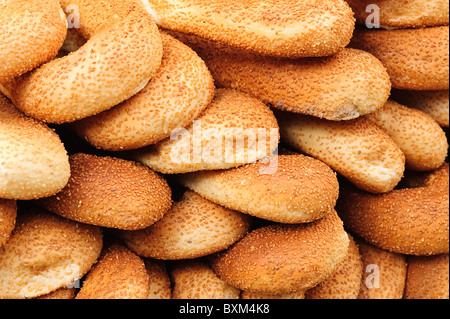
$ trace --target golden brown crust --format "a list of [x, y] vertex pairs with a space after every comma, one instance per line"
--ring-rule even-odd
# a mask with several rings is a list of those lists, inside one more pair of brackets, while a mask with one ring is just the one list
[[67, 23], [64, 12], [62, 11], [58, 0], [41, 0], [37, 1], [21, 0], [5, 0], [0, 5], [0, 82], [7, 81], [12, 79], [36, 68], [54, 58], [63, 44], [67, 30]]
[[39, 204], [48, 210], [66, 218], [80, 222], [104, 227], [133, 230], [146, 228], [160, 219], [169, 209], [172, 203], [171, 190], [166, 180], [158, 174], [141, 164], [132, 161], [111, 157], [103, 157], [80, 153], [70, 155], [71, 169], [72, 173], [67, 186], [60, 192], [50, 197], [39, 200]]
[[403, 105], [423, 111], [433, 118], [437, 123], [443, 127], [449, 127], [449, 90], [425, 91], [397, 90], [393, 89], [391, 98]]
[[150, 0], [148, 9], [153, 15], [159, 26], [168, 29], [204, 37], [208, 39], [233, 46], [247, 51], [266, 55], [292, 58], [326, 56], [332, 55], [347, 45], [351, 38], [355, 23], [352, 11], [345, 1], [319, 0], [306, 1], [298, 0], [267, 1], [243, 0], [233, 2], [220, 0], [211, 1], [175, 0]]
[[[381, 28], [415, 28], [437, 26], [444, 26], [449, 24], [449, 2], [446, 0], [383, 0], [346, 0], [354, 12], [358, 24], [366, 24], [367, 18], [370, 22], [374, 22], [372, 15], [379, 12], [379, 22]], [[375, 4], [377, 8], [373, 6]]]
[[18, 214], [16, 226], [10, 238], [0, 252], [0, 298], [14, 299], [33, 298], [50, 293], [58, 289], [72, 284], [86, 274], [99, 257], [103, 246], [102, 231], [99, 227], [74, 222], [34, 208], [29, 211], [22, 211]]
[[440, 177], [430, 178], [422, 187], [397, 189], [385, 194], [370, 194], [350, 188], [342, 188], [338, 202], [337, 209], [347, 228], [351, 232], [360, 236], [373, 245], [382, 249], [402, 254], [413, 255], [432, 255], [448, 253], [449, 249], [449, 197], [448, 182], [449, 170], [448, 163], [438, 170], [428, 175], [441, 175]]
[[400, 148], [405, 155], [407, 169], [421, 171], [431, 171], [440, 168], [444, 163], [447, 157], [449, 145], [444, 131], [434, 119], [422, 111], [406, 107], [391, 100], [389, 100], [384, 107], [373, 113], [367, 115], [367, 118], [383, 129]]
[[173, 299], [239, 299], [240, 294], [240, 290], [231, 286], [225, 281], [219, 278], [205, 262], [197, 259], [192, 260], [185, 260], [176, 262], [172, 267], [170, 274], [173, 282]]
[[[329, 213], [336, 203], [339, 192], [339, 185], [336, 175], [327, 165], [313, 158], [299, 154], [297, 155], [282, 155], [269, 157], [266, 162], [257, 162], [233, 169], [199, 172], [179, 176], [178, 180], [185, 186], [193, 190], [208, 199], [223, 206], [260, 218], [283, 223], [304, 223], [316, 220]], [[273, 170], [265, 174], [265, 170], [273, 166]]]
[[160, 34], [156, 25], [148, 14], [144, 11], [139, 1], [105, 1], [71, 0], [62, 5], [64, 10], [69, 5], [77, 5], [80, 9], [80, 31], [89, 40], [80, 49], [61, 58], [52, 60], [33, 71], [15, 80], [11, 98], [14, 104], [26, 114], [46, 122], [62, 124], [95, 115], [116, 105], [140, 91], [156, 73], [161, 64], [163, 50]]
[[119, 244], [113, 244], [103, 251], [102, 256], [89, 272], [83, 281], [83, 285], [77, 294], [75, 299], [147, 299], [149, 292], [149, 278], [145, 266], [144, 261], [125, 247]]
[[167, 260], [193, 259], [205, 256], [226, 249], [245, 235], [250, 228], [252, 219], [248, 216], [213, 203], [197, 194], [191, 191], [186, 191], [179, 202], [176, 202], [163, 218], [151, 226], [143, 230], [122, 232], [121, 235], [128, 247], [141, 256]]
[[245, 291], [242, 291], [241, 294], [240, 299], [253, 299], [253, 300], [257, 299], [276, 300], [276, 299], [283, 300], [300, 300], [305, 299], [305, 291], [301, 291], [290, 293], [278, 295], [274, 295], [261, 293]]
[[408, 267], [405, 290], [403, 298], [406, 299], [449, 299], [449, 254], [441, 254], [443, 255], [421, 257], [413, 256], [408, 256]]
[[47, 299], [54, 300], [52, 299], [59, 300], [70, 300], [75, 299], [76, 293], [76, 288], [68, 288], [64, 287], [56, 290], [48, 294], [34, 298], [35, 299]]
[[342, 223], [335, 211], [312, 223], [294, 225], [276, 224], [259, 228], [250, 233], [230, 248], [211, 257], [211, 264], [213, 269], [218, 276], [233, 286], [246, 291], [277, 295], [295, 292], [312, 288], [333, 274], [348, 252], [349, 240]]
[[382, 193], [392, 190], [402, 179], [405, 168], [405, 157], [403, 153], [390, 137], [378, 126], [364, 117], [353, 120], [337, 122], [324, 120], [312, 117], [284, 112], [276, 114], [280, 124], [281, 140], [297, 150], [324, 162], [359, 188], [369, 192]]
[[438, 169], [430, 173], [424, 174], [419, 180], [420, 184], [416, 186], [421, 187], [429, 187], [441, 191], [449, 191], [449, 164], [450, 163], [446, 162]]
[[145, 258], [144, 261], [147, 272], [149, 279], [149, 294], [148, 299], [172, 299], [172, 286], [169, 273], [164, 262], [163, 261], [147, 258]]
[[331, 120], [344, 120], [353, 119], [382, 107], [388, 98], [391, 90], [391, 85], [388, 73], [382, 63], [372, 55], [360, 50], [345, 48], [334, 55], [326, 58], [278, 59], [249, 54], [221, 46], [190, 36], [173, 34], [196, 50], [208, 66], [217, 86], [221, 87], [237, 89], [257, 97], [266, 103], [277, 109], [314, 116]]
[[402, 299], [405, 287], [407, 268], [407, 261], [405, 255], [395, 253], [380, 249], [359, 239], [358, 238], [357, 242], [364, 266], [364, 271], [361, 284], [361, 290], [357, 299]]
[[9, 238], [15, 226], [17, 214], [17, 202], [14, 200], [6, 200], [0, 198], [0, 248], [3, 247]]
[[363, 275], [363, 265], [357, 244], [351, 235], [348, 234], [350, 242], [348, 253], [336, 271], [332, 276], [311, 289], [306, 291], [306, 299], [357, 299], [361, 288], [361, 279]]
[[170, 136], [173, 130], [189, 126], [206, 109], [213, 99], [215, 89], [212, 77], [204, 62], [199, 58], [197, 54], [184, 44], [162, 31], [161, 36], [164, 50], [161, 67], [144, 89], [129, 99], [111, 109], [94, 116], [73, 123], [72, 128], [82, 137], [97, 148], [116, 151], [135, 149], [154, 144]]
[[23, 200], [35, 199], [53, 195], [66, 185], [70, 176], [70, 167], [68, 154], [59, 136], [48, 126], [23, 114], [14, 107], [4, 96], [0, 94], [0, 141], [1, 149], [6, 151], [0, 153], [0, 198]]
[[230, 89], [217, 89], [213, 102], [205, 110], [194, 122], [185, 129], [175, 131], [171, 136], [156, 144], [131, 152], [131, 157], [148, 166], [158, 172], [165, 174], [179, 174], [204, 170], [227, 169], [243, 165], [263, 158], [272, 155], [278, 146], [279, 138], [279, 129], [277, 121], [271, 109], [259, 100], [249, 95]]
[[390, 76], [393, 88], [411, 90], [449, 90], [449, 26], [437, 27], [410, 29], [386, 30], [360, 30], [354, 33], [350, 46], [359, 49], [364, 50], [372, 54], [380, 60], [385, 66]]

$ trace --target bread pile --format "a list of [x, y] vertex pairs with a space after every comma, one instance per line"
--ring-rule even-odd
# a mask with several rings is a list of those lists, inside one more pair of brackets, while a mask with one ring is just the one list
[[447, 1], [310, 0], [256, 1], [48, 0], [44, 1], [0, 0], [0, 299], [449, 299], [449, 166], [448, 162], [449, 10]]

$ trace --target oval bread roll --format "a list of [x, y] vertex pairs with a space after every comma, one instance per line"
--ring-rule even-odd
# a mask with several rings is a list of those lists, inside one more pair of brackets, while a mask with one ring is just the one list
[[170, 187], [165, 179], [142, 164], [113, 157], [103, 157], [88, 154], [78, 153], [70, 156], [71, 169], [72, 173], [68, 185], [60, 192], [50, 197], [39, 200], [39, 205], [54, 213], [71, 220], [104, 227], [133, 230], [146, 228], [160, 219], [169, 209], [172, 203]]
[[376, 110], [384, 105], [390, 95], [391, 83], [386, 69], [382, 63], [372, 55], [364, 51], [347, 48], [341, 50], [333, 56], [322, 58], [286, 59], [278, 59], [248, 54], [190, 36], [174, 34], [177, 38], [186, 43], [196, 50], [208, 66], [218, 87], [237, 89], [257, 97], [274, 108], [336, 121], [353, 119]]
[[230, 285], [226, 282], [218, 277], [208, 265], [202, 260], [195, 259], [193, 260], [185, 260], [176, 262], [172, 267], [170, 273], [173, 284], [173, 299], [239, 299], [240, 294], [240, 290]]
[[147, 299], [149, 292], [149, 279], [145, 265], [143, 260], [126, 248], [120, 244], [114, 244], [105, 248], [99, 261], [92, 267], [84, 280], [81, 289], [76, 295], [76, 299]]
[[35, 1], [23, 0], [4, 0], [0, 4], [0, 82], [8, 81], [27, 72], [32, 70], [54, 58], [63, 44], [67, 31], [67, 23], [65, 15], [58, 0], [39, 0]]
[[186, 191], [179, 202], [175, 202], [170, 210], [157, 222], [144, 230], [121, 232], [121, 236], [128, 247], [140, 256], [166, 260], [192, 259], [202, 257], [226, 249], [246, 234], [251, 225], [251, 218], [241, 213], [233, 211], [212, 202], [191, 191]]
[[[261, 162], [257, 162], [233, 169], [191, 173], [178, 177], [180, 183], [216, 203], [234, 210], [239, 211], [260, 218], [276, 222], [293, 224], [310, 222], [321, 218], [330, 212], [336, 204], [339, 192], [339, 185], [336, 175], [327, 165], [313, 158], [298, 154], [273, 156], [268, 159], [268, 164]], [[269, 170], [268, 165], [273, 166], [273, 171], [266, 174], [264, 170]]]
[[26, 116], [16, 109], [5, 97], [0, 94], [0, 198], [22, 200], [28, 200], [52, 196], [66, 186], [70, 176], [70, 170], [69, 157], [64, 145], [57, 134], [45, 124]]
[[231, 285], [245, 291], [276, 295], [296, 292], [312, 288], [332, 275], [347, 255], [349, 244], [349, 238], [338, 215], [334, 212], [312, 223], [295, 225], [277, 224], [262, 227], [254, 230], [230, 248], [210, 257], [212, 268], [217, 275]]
[[66, 0], [61, 2], [63, 10], [78, 7], [79, 31], [88, 41], [78, 50], [63, 57], [52, 60], [37, 69], [13, 80], [11, 100], [18, 108], [28, 115], [45, 122], [59, 124], [71, 122], [95, 115], [113, 107], [142, 90], [160, 67], [163, 53], [162, 42], [158, 28], [148, 13], [144, 11], [140, 2], [132, 0], [97, 1], [81, 0]]
[[449, 26], [442, 27], [437, 27], [410, 29], [384, 30], [360, 30], [355, 33], [353, 38], [349, 47], [360, 49], [369, 52], [379, 59], [385, 66], [389, 74], [393, 88], [397, 89], [414, 90], [449, 90]]
[[0, 252], [0, 299], [19, 299], [32, 298], [48, 294], [58, 289], [72, 284], [77, 280], [82, 278], [90, 269], [100, 256], [103, 245], [102, 230], [95, 226], [83, 224], [71, 221], [32, 207], [29, 211], [22, 211], [18, 213], [16, 226], [10, 238]]
[[156, 75], [150, 81], [145, 88], [131, 98], [112, 108], [99, 114], [76, 122], [71, 125], [75, 132], [97, 148], [113, 151], [136, 149], [156, 143], [168, 137], [174, 130], [188, 126], [208, 107], [214, 96], [215, 86], [211, 75], [205, 64], [195, 52], [179, 41], [162, 31], [163, 55], [162, 64]]
[[354, 120], [337, 122], [329, 121], [307, 116], [283, 112], [277, 114], [280, 125], [281, 140], [297, 150], [324, 162], [359, 188], [368, 192], [377, 193], [383, 193], [391, 191], [402, 179], [405, 169], [405, 155], [393, 140], [376, 124], [365, 118], [359, 118]]
[[383, 129], [399, 147], [405, 155], [407, 169], [421, 171], [431, 171], [440, 168], [444, 163], [447, 157], [449, 145], [444, 131], [435, 120], [424, 112], [410, 108], [389, 100], [384, 107], [371, 114], [367, 115], [367, 118]]
[[341, 192], [337, 205], [337, 209], [348, 230], [364, 239], [371, 244], [382, 249], [406, 255], [434, 255], [449, 252], [449, 167], [447, 162], [441, 169], [427, 174], [429, 177], [422, 183], [413, 188], [400, 188], [385, 194], [371, 194], [347, 187], [341, 187]]
[[253, 162], [273, 154], [279, 144], [279, 129], [277, 121], [269, 107], [254, 97], [234, 90], [226, 89], [218, 89], [213, 101], [205, 111], [187, 128], [175, 131], [170, 137], [156, 144], [131, 152], [127, 156], [138, 161], [163, 174], [179, 174], [206, 170], [227, 169]]
[[361, 284], [361, 288], [358, 299], [402, 299], [405, 287], [407, 268], [407, 260], [405, 255], [395, 253], [378, 248], [359, 239], [357, 241], [364, 267], [364, 271]]
[[160, 27], [189, 34], [193, 34], [251, 52], [274, 56], [294, 58], [324, 56], [332, 55], [347, 45], [351, 38], [355, 23], [352, 10], [344, 0], [300, 0], [290, 1], [286, 0], [278, 1], [273, 0], [267, 1], [242, 0], [233, 2], [218, 0], [211, 1], [203, 0], [199, 1], [187, 0], [150, 0], [145, 2], [146, 7]]

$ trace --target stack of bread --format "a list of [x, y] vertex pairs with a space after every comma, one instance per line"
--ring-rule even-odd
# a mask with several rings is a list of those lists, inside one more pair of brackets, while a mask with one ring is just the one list
[[259, 1], [127, 0], [0, 0], [0, 299], [449, 299], [449, 173], [448, 154], [449, 66], [449, 10], [448, 1], [308, 0]]

